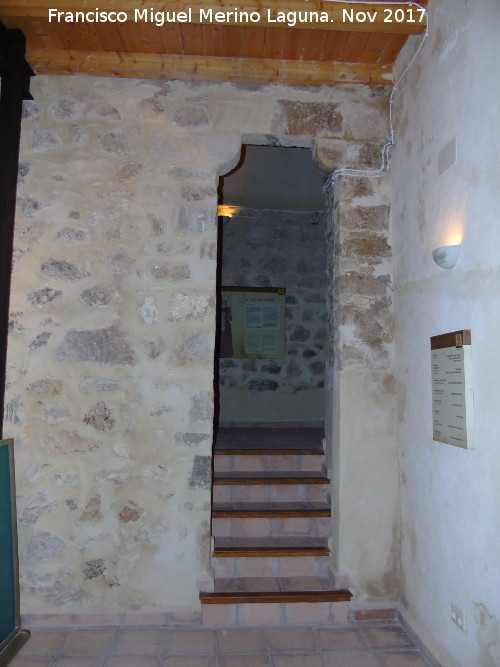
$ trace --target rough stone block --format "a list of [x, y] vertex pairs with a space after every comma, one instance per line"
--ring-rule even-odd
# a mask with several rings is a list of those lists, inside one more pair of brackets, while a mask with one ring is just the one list
[[123, 523], [135, 522], [139, 520], [143, 515], [145, 513], [145, 509], [139, 506], [136, 502], [129, 500], [124, 506], [120, 512], [119, 517], [119, 521]]
[[62, 430], [54, 434], [48, 434], [43, 436], [41, 442], [42, 447], [49, 452], [59, 454], [88, 453], [100, 447], [102, 443], [82, 437], [73, 431]]
[[203, 106], [185, 105], [177, 110], [174, 115], [175, 124], [181, 127], [193, 128], [206, 126], [210, 124], [210, 117], [207, 109]]
[[125, 135], [122, 130], [109, 130], [100, 135], [99, 140], [100, 147], [107, 153], [122, 154], [127, 151], [128, 145]]
[[216, 190], [214, 185], [210, 185], [204, 186], [199, 184], [193, 183], [184, 184], [181, 189], [181, 195], [183, 200], [190, 201], [200, 201], [206, 198], [212, 198], [216, 196]]
[[303, 135], [320, 136], [341, 136], [343, 131], [343, 121], [339, 103], [323, 102], [306, 102], [291, 100], [277, 100], [278, 115], [275, 121], [275, 131], [284, 132], [293, 136]]
[[213, 357], [212, 339], [204, 333], [182, 332], [179, 337], [173, 351], [173, 359], [178, 363], [182, 365], [193, 363], [196, 364], [207, 364], [211, 362]]
[[206, 441], [211, 439], [211, 435], [206, 433], [177, 432], [174, 435], [174, 441], [177, 446], [197, 446], [202, 443]]
[[81, 390], [86, 393], [101, 392], [113, 392], [121, 389], [121, 385], [119, 381], [113, 378], [99, 376], [97, 377], [85, 378], [80, 384]]
[[339, 290], [343, 299], [353, 295], [359, 295], [365, 297], [381, 297], [385, 296], [390, 288], [391, 282], [389, 275], [374, 276], [352, 271], [348, 271], [339, 276]]
[[211, 456], [205, 456], [195, 455], [193, 461], [193, 465], [190, 473], [189, 486], [190, 488], [211, 489], [211, 470], [212, 460]]
[[27, 391], [37, 394], [51, 396], [62, 394], [63, 382], [60, 380], [49, 378], [44, 378], [33, 382], [27, 387]]
[[75, 331], [71, 330], [67, 333], [63, 341], [56, 350], [56, 356], [59, 361], [94, 362], [102, 364], [119, 365], [127, 365], [135, 363], [135, 354], [120, 326], [116, 324], [108, 327], [92, 330]]
[[265, 379], [251, 379], [248, 385], [250, 391], [264, 392], [267, 391], [276, 391], [279, 386], [277, 382], [273, 380]]
[[168, 227], [167, 221], [152, 214], [148, 214], [147, 217], [151, 227], [151, 236], [161, 236], [166, 234]]
[[101, 431], [109, 431], [113, 429], [116, 423], [114, 418], [111, 415], [111, 411], [104, 401], [99, 401], [94, 405], [93, 405], [83, 418], [84, 423], [90, 425], [95, 429]]
[[116, 274], [127, 274], [130, 272], [131, 268], [135, 262], [135, 257], [129, 253], [125, 251], [119, 251], [108, 257], [107, 267], [110, 272]]
[[48, 341], [52, 335], [52, 332], [41, 332], [29, 345], [29, 349], [32, 351], [44, 346], [48, 343]]
[[183, 234], [199, 233], [215, 229], [217, 222], [216, 210], [193, 207], [189, 207], [185, 206], [178, 209], [176, 216], [176, 232]]
[[158, 321], [158, 309], [156, 301], [153, 297], [148, 297], [144, 301], [139, 310], [141, 317], [146, 324], [152, 324]]
[[57, 500], [47, 500], [47, 491], [40, 491], [36, 496], [29, 501], [21, 511], [19, 517], [19, 521], [23, 523], [32, 524], [36, 523], [40, 517], [51, 512], [57, 505]]
[[344, 229], [353, 230], [364, 230], [372, 232], [384, 232], [388, 229], [389, 223], [389, 205], [379, 205], [373, 206], [357, 207], [349, 209], [342, 216], [342, 225]]
[[75, 264], [61, 259], [52, 258], [42, 263], [40, 270], [44, 276], [52, 278], [63, 278], [69, 282], [73, 282], [81, 279], [87, 276], [88, 274]]
[[74, 98], [70, 96], [65, 96], [56, 100], [49, 108], [49, 112], [52, 117], [57, 120], [73, 120], [79, 117], [81, 113], [82, 105]]
[[214, 407], [213, 400], [213, 396], [212, 392], [205, 392], [194, 395], [191, 399], [190, 420], [196, 422], [208, 420], [212, 420]]
[[106, 570], [103, 559], [93, 559], [85, 561], [82, 568], [82, 572], [84, 576], [84, 580], [90, 580], [103, 575]]
[[391, 257], [391, 249], [385, 236], [370, 233], [362, 234], [355, 234], [353, 233], [341, 243], [340, 256], [348, 258], [363, 265], [371, 265], [379, 263]]
[[66, 241], [77, 242], [81, 242], [86, 240], [86, 235], [84, 230], [72, 228], [73, 227], [66, 227], [57, 233], [57, 238]]
[[171, 301], [171, 307], [169, 315], [169, 319], [176, 320], [193, 320], [203, 319], [209, 313], [213, 312], [215, 306], [215, 302], [214, 298], [197, 294], [176, 293]]
[[306, 328], [301, 325], [297, 325], [291, 335], [289, 339], [291, 341], [295, 341], [306, 342], [310, 338], [311, 332], [310, 330]]
[[89, 500], [80, 517], [79, 521], [84, 523], [87, 522], [97, 523], [102, 521], [103, 516], [101, 512], [101, 498], [100, 494], [94, 494]]
[[27, 558], [31, 560], [50, 560], [60, 558], [65, 556], [67, 550], [64, 541], [58, 537], [46, 531], [34, 531], [27, 545], [26, 554]]
[[34, 130], [32, 141], [32, 148], [35, 150], [39, 150], [54, 149], [59, 147], [61, 143], [61, 139], [58, 135], [47, 129], [38, 128]]
[[188, 280], [191, 276], [190, 268], [188, 264], [180, 265], [176, 265], [164, 264], [151, 267], [151, 272], [155, 279], [162, 280], [175, 281], [173, 282]]

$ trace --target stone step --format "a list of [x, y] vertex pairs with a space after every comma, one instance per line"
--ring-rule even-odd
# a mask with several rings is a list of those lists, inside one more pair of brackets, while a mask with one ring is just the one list
[[283, 472], [263, 471], [259, 473], [251, 471], [245, 472], [236, 472], [218, 473], [214, 475], [213, 482], [214, 485], [297, 485], [327, 485], [330, 481], [326, 476], [319, 472], [307, 472], [302, 471], [296, 472]]
[[240, 502], [226, 503], [212, 503], [212, 517], [217, 518], [280, 518], [322, 517], [329, 517], [331, 514], [329, 503], [315, 502]]
[[240, 428], [222, 427], [218, 429], [216, 440], [215, 452], [219, 453], [230, 450], [247, 450], [257, 448], [263, 450], [300, 452], [305, 451], [318, 451], [322, 453], [323, 446], [322, 441], [325, 431], [321, 428], [288, 428], [284, 427], [274, 428], [259, 427], [255, 428]]
[[329, 484], [291, 484], [287, 485], [281, 484], [249, 484], [237, 485], [232, 483], [227, 485], [223, 484], [215, 484], [213, 488], [213, 502], [322, 502], [327, 503], [330, 490]]
[[269, 472], [274, 471], [287, 473], [305, 471], [309, 472], [311, 471], [322, 472], [323, 462], [323, 452], [302, 454], [291, 453], [289, 454], [279, 454], [259, 453], [254, 450], [250, 453], [222, 454], [215, 451], [214, 458], [214, 473], [239, 472]]
[[242, 520], [238, 518], [212, 518], [212, 536], [219, 536], [247, 537], [258, 536], [300, 536], [305, 535], [326, 537], [330, 535], [331, 529], [331, 521], [329, 517], [281, 517], [277, 518], [267, 517], [246, 518]]
[[214, 538], [214, 544], [213, 557], [220, 557], [236, 556], [243, 557], [274, 556], [280, 557], [285, 556], [329, 556], [329, 550], [326, 538], [306, 536], [290, 537], [278, 537], [266, 536], [264, 537], [220, 537]]
[[246, 593], [261, 592], [302, 591], [327, 591], [333, 589], [328, 577], [316, 576], [301, 576], [299, 577], [263, 577], [219, 578], [214, 580], [214, 590], [217, 592], [235, 592]]
[[214, 578], [265, 577], [288, 577], [311, 576], [327, 576], [329, 561], [328, 552], [321, 551], [322, 555], [294, 555], [294, 553], [279, 555], [258, 555], [247, 557], [240, 555], [233, 556], [215, 557], [211, 561]]
[[217, 593], [199, 594], [202, 605], [202, 622], [205, 627], [242, 627], [270, 625], [291, 626], [313, 623], [330, 624], [346, 624], [348, 620], [348, 608], [351, 595], [349, 591], [294, 591], [289, 594], [264, 592], [251, 594]]

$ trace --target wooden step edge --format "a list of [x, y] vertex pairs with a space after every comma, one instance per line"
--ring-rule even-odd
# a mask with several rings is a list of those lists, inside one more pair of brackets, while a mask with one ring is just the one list
[[326, 477], [317, 477], [305, 475], [302, 477], [259, 477], [257, 473], [252, 473], [252, 475], [247, 477], [229, 477], [222, 474], [217, 475], [217, 472], [213, 478], [213, 485], [263, 485], [267, 484], [272, 485], [298, 485], [302, 484], [309, 485], [327, 485], [331, 481]]
[[214, 549], [212, 556], [220, 558], [225, 557], [294, 557], [317, 556], [329, 556], [331, 551], [326, 547], [219, 547]]
[[246, 448], [242, 449], [241, 448], [221, 449], [214, 448], [214, 455], [275, 455], [279, 456], [284, 455], [311, 455], [324, 456], [325, 454], [324, 450], [302, 448], [300, 449], [286, 449], [264, 448], [254, 448], [250, 449]]
[[294, 518], [308, 518], [331, 517], [331, 509], [299, 510], [287, 510], [283, 509], [265, 510], [213, 510], [211, 514], [212, 518]]
[[250, 592], [200, 592], [199, 597], [202, 604], [232, 604], [255, 603], [279, 603], [302, 602], [314, 603], [317, 602], [333, 602], [350, 601], [352, 597], [352, 593], [346, 589], [339, 590], [314, 591]]
[[297, 548], [279, 547], [273, 548], [251, 547], [247, 548], [239, 547], [232, 548], [228, 547], [213, 550], [212, 555], [215, 558], [229, 558], [233, 557], [240, 558], [256, 558], [270, 556], [288, 557], [319, 556], [330, 556], [330, 550], [323, 547], [307, 547]]

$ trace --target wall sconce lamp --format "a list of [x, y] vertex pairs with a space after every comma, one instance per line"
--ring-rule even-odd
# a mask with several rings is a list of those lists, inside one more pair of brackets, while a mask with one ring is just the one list
[[435, 263], [441, 268], [450, 269], [455, 266], [459, 256], [461, 248], [461, 244], [454, 245], [442, 246], [437, 248], [432, 251], [432, 255]]

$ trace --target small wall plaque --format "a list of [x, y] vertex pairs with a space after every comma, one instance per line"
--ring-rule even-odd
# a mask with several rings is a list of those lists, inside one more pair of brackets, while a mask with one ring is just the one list
[[462, 330], [431, 337], [432, 381], [433, 440], [449, 444], [466, 449], [475, 449], [471, 347], [471, 330]]

